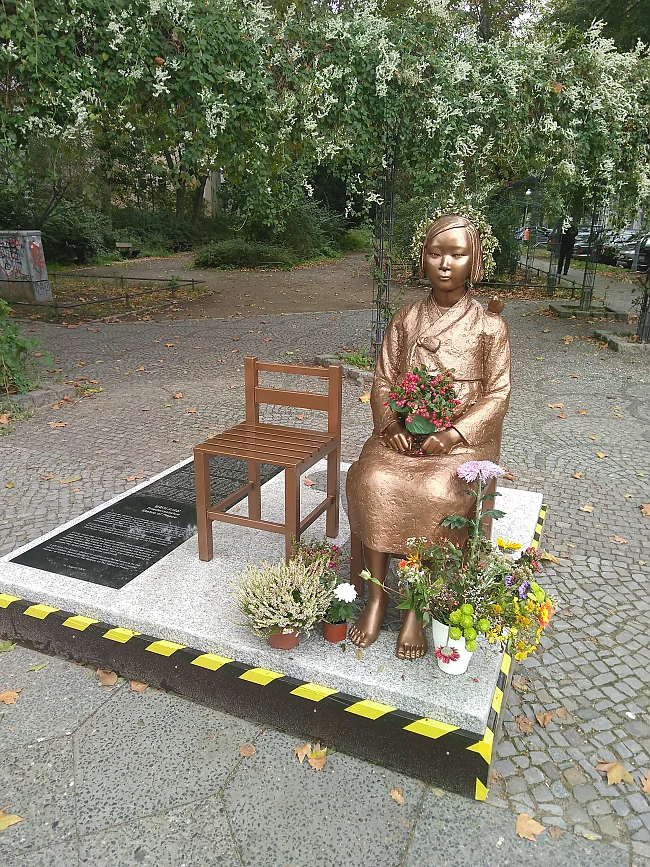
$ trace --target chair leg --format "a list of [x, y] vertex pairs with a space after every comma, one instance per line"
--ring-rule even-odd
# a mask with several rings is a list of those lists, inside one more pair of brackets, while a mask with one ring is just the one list
[[248, 495], [248, 513], [250, 518], [258, 520], [261, 519], [261, 491], [260, 464], [256, 461], [248, 460], [248, 481], [254, 486]]
[[285, 470], [285, 551], [286, 561], [289, 562], [291, 556], [292, 544], [292, 536], [297, 542], [300, 537], [300, 476], [297, 468], [288, 466]]
[[194, 468], [196, 495], [196, 505], [198, 536], [199, 558], [203, 561], [210, 561], [213, 557], [213, 544], [212, 521], [207, 514], [211, 504], [210, 469], [209, 455], [199, 452], [194, 452]]
[[331, 538], [338, 536], [339, 530], [340, 486], [340, 446], [327, 455], [327, 497], [333, 497], [333, 501], [326, 511], [326, 535]]
[[363, 550], [361, 539], [355, 534], [351, 532], [350, 541], [351, 554], [350, 559], [350, 582], [354, 585], [359, 597], [363, 597], [364, 591], [364, 580], [359, 576], [364, 567]]

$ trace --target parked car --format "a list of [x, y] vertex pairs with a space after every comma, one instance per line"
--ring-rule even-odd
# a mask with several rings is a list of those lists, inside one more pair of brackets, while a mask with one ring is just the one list
[[581, 228], [576, 238], [573, 254], [573, 258], [586, 260], [595, 254], [599, 257], [602, 246], [604, 233], [602, 229], [595, 229], [593, 235], [590, 227], [586, 229]]
[[531, 226], [517, 229], [514, 234], [516, 239], [522, 242], [528, 242], [528, 237], [527, 232], [530, 231], [530, 239], [533, 244], [542, 244], [546, 243], [551, 234], [552, 230], [544, 226]]
[[[631, 268], [639, 239], [638, 238], [621, 246], [618, 255], [617, 263], [620, 267]], [[643, 236], [641, 239], [641, 244], [638, 261], [638, 271], [646, 271], [650, 266], [650, 236]]]
[[598, 261], [610, 265], [616, 265], [622, 247], [630, 243], [635, 242], [638, 238], [638, 233], [633, 230], [623, 230], [625, 231], [611, 232], [606, 234], [603, 240], [603, 247]]

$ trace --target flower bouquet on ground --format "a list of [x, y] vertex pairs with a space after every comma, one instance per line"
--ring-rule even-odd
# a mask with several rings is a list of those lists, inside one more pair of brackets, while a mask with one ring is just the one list
[[427, 436], [438, 431], [449, 429], [452, 425], [452, 417], [456, 407], [460, 405], [453, 384], [453, 370], [447, 370], [443, 372], [431, 371], [425, 366], [421, 366], [406, 374], [400, 382], [394, 386], [385, 403], [404, 418], [405, 427], [411, 434]]

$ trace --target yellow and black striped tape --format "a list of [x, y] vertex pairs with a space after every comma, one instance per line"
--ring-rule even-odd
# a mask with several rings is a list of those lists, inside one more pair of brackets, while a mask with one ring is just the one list
[[205, 653], [165, 639], [156, 639], [123, 627], [114, 626], [86, 616], [62, 611], [55, 607], [43, 604], [35, 604], [8, 594], [0, 594], [0, 609], [12, 609], [26, 617], [44, 621], [78, 633], [95, 632], [97, 636], [107, 641], [129, 646], [129, 650], [140, 651], [175, 660], [181, 656], [193, 666], [206, 671], [226, 673], [243, 681], [263, 687], [273, 686], [296, 698], [315, 703], [335, 704], [338, 710], [372, 722], [380, 720], [405, 732], [428, 739], [448, 753], [452, 749], [457, 761], [462, 762], [465, 751], [472, 753], [479, 761], [473, 761], [475, 777], [474, 798], [485, 799], [488, 789], [488, 777], [493, 745], [511, 663], [511, 656], [507, 651], [503, 654], [501, 667], [486, 728], [482, 736], [434, 719], [421, 717], [373, 700], [359, 698], [313, 682], [303, 682], [277, 671], [243, 665], [230, 658], [212, 653]]
[[547, 511], [547, 504], [543, 503], [540, 508], [539, 515], [536, 524], [531, 547], [536, 550], [538, 550], [540, 542]]

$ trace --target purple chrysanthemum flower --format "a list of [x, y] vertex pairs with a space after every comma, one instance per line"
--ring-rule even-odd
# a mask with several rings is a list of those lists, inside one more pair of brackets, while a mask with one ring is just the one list
[[469, 461], [460, 465], [457, 470], [458, 477], [468, 482], [473, 482], [479, 480], [483, 483], [489, 480], [499, 478], [504, 475], [504, 469], [494, 462], [488, 461]]
[[512, 574], [509, 574], [504, 576], [504, 583], [507, 589], [511, 588], [514, 581], [514, 578]]
[[520, 599], [523, 600], [526, 598], [531, 586], [529, 581], [525, 581], [519, 588], [518, 594]]

